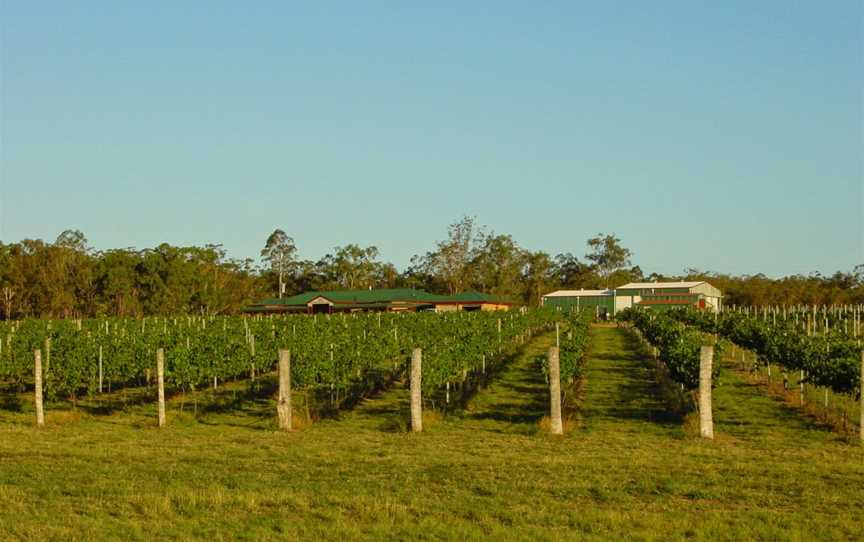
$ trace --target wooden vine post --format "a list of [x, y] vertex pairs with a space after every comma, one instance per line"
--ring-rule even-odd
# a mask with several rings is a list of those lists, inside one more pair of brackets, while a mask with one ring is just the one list
[[713, 346], [702, 346], [700, 350], [699, 383], [699, 399], [698, 403], [700, 420], [700, 433], [703, 438], [714, 439], [712, 405], [712, 372], [713, 356], [714, 350]]
[[548, 352], [549, 381], [550, 391], [550, 433], [557, 435], [563, 435], [563, 427], [561, 407], [560, 368], [559, 351], [558, 347], [552, 346]]
[[37, 426], [41, 427], [45, 426], [43, 403], [42, 365], [41, 354], [41, 350], [37, 349], [34, 352], [34, 392]]
[[278, 375], [279, 381], [277, 411], [279, 424], [279, 428], [286, 431], [293, 430], [292, 405], [290, 371], [290, 350], [280, 349], [278, 353]]
[[165, 427], [166, 423], [165, 395], [164, 390], [164, 351], [162, 348], [158, 348], [156, 352], [157, 376], [158, 404], [158, 427]]
[[422, 432], [422, 350], [416, 347], [412, 352], [410, 371], [410, 406], [411, 432]]

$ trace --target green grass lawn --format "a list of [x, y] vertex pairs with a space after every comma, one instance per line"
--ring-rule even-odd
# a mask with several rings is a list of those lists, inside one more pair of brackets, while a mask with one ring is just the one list
[[425, 540], [720, 539], [861, 540], [864, 527], [864, 450], [814, 423], [727, 370], [715, 395], [715, 442], [705, 442], [685, 431], [681, 419], [667, 413], [652, 379], [650, 365], [624, 329], [593, 328], [593, 353], [587, 368], [579, 421], [563, 439], [544, 434], [539, 423], [547, 408], [546, 386], [532, 360], [547, 349], [555, 334], [538, 336], [462, 410], [444, 417], [430, 415], [424, 434], [406, 434], [407, 392], [400, 386], [334, 419], [327, 419], [289, 434], [275, 432], [274, 403], [240, 402], [231, 409], [200, 409], [197, 418], [172, 408], [167, 429], [155, 430], [153, 407], [134, 407], [102, 416], [48, 411], [48, 428], [36, 430], [30, 412], [0, 411], [0, 539], [249, 540]]

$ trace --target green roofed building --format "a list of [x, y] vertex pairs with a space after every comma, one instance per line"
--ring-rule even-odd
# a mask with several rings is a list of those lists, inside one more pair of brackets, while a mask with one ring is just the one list
[[442, 311], [509, 310], [513, 303], [505, 299], [475, 291], [465, 292], [451, 296], [432, 294], [422, 290], [404, 288], [400, 289], [313, 291], [307, 292], [283, 299], [266, 299], [243, 309], [247, 313], [303, 313], [307, 314], [345, 312], [380, 311], [402, 312], [431, 311], [444, 312]]

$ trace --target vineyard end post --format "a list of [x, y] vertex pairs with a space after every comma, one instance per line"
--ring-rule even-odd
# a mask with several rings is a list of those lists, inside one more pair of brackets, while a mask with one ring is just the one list
[[560, 372], [559, 347], [553, 346], [549, 348], [548, 355], [550, 398], [550, 433], [557, 435], [563, 435], [563, 427], [561, 407]]
[[699, 401], [700, 433], [703, 438], [714, 439], [712, 404], [712, 370], [714, 349], [713, 346], [702, 346], [700, 350], [699, 383]]
[[293, 429], [293, 422], [291, 396], [290, 363], [290, 350], [280, 349], [278, 353], [279, 383], [277, 411], [279, 422], [279, 428], [283, 430], [289, 431]]
[[37, 427], [42, 427], [45, 425], [43, 404], [42, 361], [41, 351], [37, 348], [34, 352], [34, 393], [36, 413], [37, 423]]
[[422, 431], [422, 349], [416, 348], [412, 351], [410, 371], [410, 406], [411, 432], [418, 432]]

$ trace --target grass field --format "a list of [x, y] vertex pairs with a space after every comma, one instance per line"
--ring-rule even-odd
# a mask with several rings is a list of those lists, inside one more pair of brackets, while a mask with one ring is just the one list
[[48, 428], [35, 430], [31, 412], [0, 411], [0, 540], [198, 539], [427, 540], [715, 539], [861, 540], [864, 523], [864, 450], [816, 424], [729, 370], [715, 392], [715, 442], [695, 438], [660, 400], [648, 363], [624, 329], [595, 328], [578, 420], [563, 439], [546, 435], [539, 427], [547, 408], [545, 383], [532, 362], [553, 341], [553, 335], [538, 336], [462, 411], [443, 417], [430, 415], [424, 434], [406, 434], [407, 394], [400, 386], [341, 415], [284, 435], [275, 431], [272, 404], [250, 403], [226, 410], [200, 408], [198, 415], [173, 413], [165, 430], [154, 429], [152, 407], [134, 407], [107, 415], [48, 411]]

